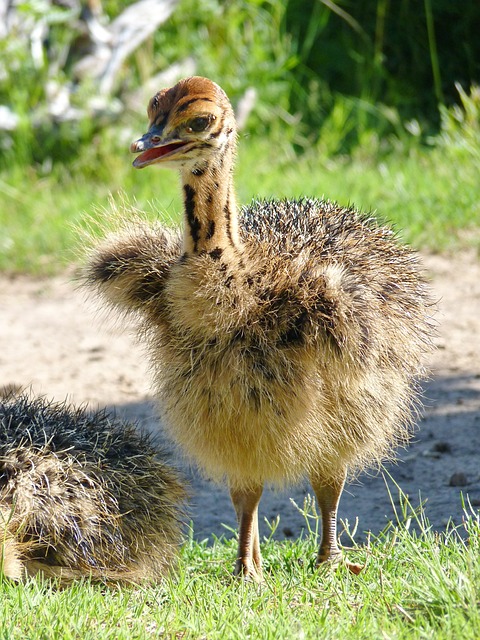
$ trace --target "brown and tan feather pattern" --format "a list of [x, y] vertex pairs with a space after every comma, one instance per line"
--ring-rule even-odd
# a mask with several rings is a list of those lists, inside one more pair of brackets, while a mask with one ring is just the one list
[[[336, 511], [347, 473], [355, 473], [392, 455], [396, 445], [407, 442], [418, 398], [417, 382], [424, 374], [422, 362], [432, 334], [429, 294], [415, 253], [399, 245], [391, 231], [360, 212], [325, 201], [311, 199], [256, 201], [238, 211], [232, 181], [236, 136], [234, 113], [224, 92], [212, 81], [194, 76], [158, 93], [149, 103], [150, 130], [132, 145], [138, 169], [154, 163], [180, 170], [184, 200], [184, 237], [163, 227], [140, 227], [107, 239], [92, 253], [86, 277], [112, 305], [139, 313], [149, 342], [159, 403], [169, 434], [206, 473], [219, 480], [227, 478], [239, 520], [240, 532], [236, 572], [258, 579], [262, 578], [257, 519], [258, 504], [264, 483], [285, 484], [308, 475], [317, 496], [323, 520], [323, 538], [317, 562], [340, 557], [336, 537]], [[355, 573], [361, 567], [347, 563]]]
[[84, 410], [21, 394], [12, 394], [0, 400], [0, 573], [17, 580], [39, 573], [65, 583], [82, 576], [98, 580], [128, 582], [159, 581], [174, 563], [181, 538], [181, 515], [185, 492], [175, 471], [168, 466], [147, 435], [140, 434], [131, 424], [120, 422], [104, 411], [91, 414]]

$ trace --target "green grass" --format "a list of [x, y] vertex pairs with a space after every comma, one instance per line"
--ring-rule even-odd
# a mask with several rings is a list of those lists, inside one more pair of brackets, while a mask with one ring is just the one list
[[[458, 84], [457, 89], [461, 106], [440, 107], [441, 125], [439, 133], [425, 144], [420, 125], [414, 121], [403, 123], [393, 109], [388, 116], [397, 133], [385, 139], [374, 129], [357, 127], [358, 104], [340, 96], [323, 124], [317, 142], [301, 155], [295, 154], [287, 128], [280, 127], [266, 138], [260, 133], [241, 133], [236, 181], [240, 203], [247, 203], [254, 197], [324, 197], [371, 212], [394, 225], [404, 240], [419, 249], [445, 251], [480, 245], [480, 89], [473, 86], [468, 94]], [[179, 220], [182, 207], [178, 179], [174, 172], [160, 169], [132, 170], [128, 147], [131, 140], [142, 132], [146, 123], [135, 117], [132, 124], [101, 129], [90, 143], [73, 147], [65, 161], [48, 159], [34, 164], [24, 161], [30, 154], [20, 145], [9, 149], [0, 165], [0, 271], [42, 274], [58, 271], [78, 257], [85, 237], [81, 230], [108, 205], [110, 194], [120, 202], [125, 197], [154, 217], [164, 215]], [[352, 128], [358, 132], [359, 140], [348, 155], [341, 153]], [[26, 137], [22, 146], [28, 146]]]
[[[251, 136], [242, 141], [237, 184], [241, 202], [248, 202], [252, 196], [325, 196], [372, 211], [393, 222], [416, 247], [441, 250], [478, 243], [480, 142], [480, 92], [472, 86], [469, 96], [455, 81], [469, 85], [478, 78], [476, 23], [479, 9], [475, 5], [453, 8], [454, 3], [413, 2], [310, 2], [308, 7], [302, 0], [182, 0], [170, 18], [124, 64], [113, 96], [126, 105], [125, 97], [161, 69], [194, 54], [197, 72], [219, 81], [236, 105], [247, 88], [256, 87], [257, 101], [244, 130]], [[180, 208], [175, 178], [170, 173], [132, 172], [127, 152], [128, 141], [145, 126], [126, 106], [114, 120], [88, 115], [79, 122], [59, 122], [47, 115], [47, 85], [71, 86], [80, 30], [69, 9], [28, 0], [18, 9], [27, 22], [45, 29], [43, 57], [41, 65], [22, 30], [13, 28], [0, 42], [0, 104], [10, 107], [20, 119], [16, 131], [0, 131], [0, 270], [50, 274], [74, 260], [82, 240], [76, 229], [95, 208], [105, 207], [110, 192], [123, 191], [143, 207], [148, 200], [171, 215]], [[89, 111], [88, 102], [98, 89], [89, 81], [76, 83], [71, 105]], [[104, 8], [110, 19], [116, 17], [130, 0], [104, 0]], [[432, 130], [439, 133], [431, 148], [423, 146]], [[307, 153], [296, 158], [291, 148]]]
[[[375, 213], [395, 225], [404, 240], [421, 249], [443, 251], [466, 246], [480, 247], [478, 224], [480, 217], [480, 154], [464, 148], [436, 147], [431, 149], [418, 146], [385, 155], [360, 149], [351, 158], [337, 157], [329, 159], [316, 150], [299, 158], [271, 142], [248, 139], [241, 140], [236, 182], [240, 202], [248, 203], [253, 196], [269, 197], [322, 196]], [[57, 271], [73, 260], [81, 251], [82, 235], [80, 231], [88, 218], [107, 205], [110, 192], [118, 199], [121, 191], [130, 200], [135, 200], [140, 208], [153, 209], [174, 218], [181, 211], [180, 192], [177, 176], [172, 171], [151, 169], [136, 171], [131, 168], [129, 155], [125, 149], [116, 149], [102, 167], [99, 162], [97, 175], [85, 176], [84, 168], [70, 171], [56, 167], [47, 176], [31, 169], [13, 168], [0, 174], [0, 270], [29, 272], [36, 274]]]
[[[283, 139], [280, 132], [267, 138], [242, 134], [240, 138], [236, 183], [240, 203], [247, 203], [254, 197], [324, 197], [371, 212], [394, 225], [404, 240], [419, 249], [438, 251], [455, 250], [469, 246], [480, 248], [480, 99], [480, 89], [473, 87], [468, 95], [458, 86], [462, 107], [442, 108], [442, 126], [439, 134], [424, 145], [418, 123], [398, 124], [398, 134], [388, 139], [380, 138], [373, 130], [364, 132], [361, 141], [348, 156], [339, 153], [353, 117], [347, 101], [339, 100], [331, 118], [325, 122], [318, 143], [301, 155], [295, 154], [290, 143]], [[50, 273], [61, 269], [78, 257], [84, 237], [81, 230], [97, 216], [108, 204], [110, 193], [119, 202], [126, 198], [153, 217], [162, 216], [179, 220], [182, 206], [178, 179], [174, 171], [151, 168], [141, 171], [132, 170], [128, 142], [143, 131], [144, 123], [137, 122], [135, 131], [106, 128], [99, 133], [94, 144], [80, 146], [68, 163], [44, 163], [33, 166], [16, 163], [14, 157], [0, 169], [0, 271], [39, 273]]]
[[236, 548], [234, 540], [216, 540], [212, 546], [189, 539], [182, 550], [178, 570], [162, 585], [155, 587], [108, 587], [82, 582], [60, 591], [36, 578], [23, 585], [1, 582], [0, 639], [71, 639], [94, 640], [134, 638], [199, 638], [218, 639], [259, 638], [276, 640], [284, 638], [361, 639], [391, 638], [400, 639], [472, 639], [480, 637], [480, 526], [478, 515], [466, 514], [464, 524], [441, 535], [431, 531], [424, 516], [415, 514], [403, 500], [405, 522], [385, 531], [366, 545], [347, 552], [353, 559], [367, 563], [361, 575], [353, 576], [343, 566], [335, 570], [328, 566], [316, 572], [312, 566], [316, 551], [318, 520], [308, 509], [309, 534], [301, 540], [280, 542], [264, 540], [263, 549], [266, 568], [266, 583], [260, 586], [235, 580], [230, 575]]

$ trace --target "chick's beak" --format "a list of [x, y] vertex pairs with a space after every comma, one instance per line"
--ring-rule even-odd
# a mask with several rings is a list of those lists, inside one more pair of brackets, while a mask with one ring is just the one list
[[162, 161], [167, 156], [171, 156], [179, 149], [185, 147], [187, 143], [177, 140], [172, 141], [164, 138], [163, 133], [163, 129], [154, 125], [139, 139], [133, 142], [130, 146], [130, 151], [134, 153], [141, 153], [134, 161], [132, 165], [136, 168], [142, 168], [151, 164]]

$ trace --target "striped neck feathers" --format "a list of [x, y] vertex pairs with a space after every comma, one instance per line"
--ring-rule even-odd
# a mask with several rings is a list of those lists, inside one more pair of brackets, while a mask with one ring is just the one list
[[235, 153], [235, 144], [231, 142], [225, 146], [219, 157], [199, 165], [193, 170], [182, 172], [184, 207], [184, 252], [191, 254], [231, 249], [236, 250], [241, 250], [241, 243], [238, 232], [238, 217], [235, 193], [233, 183], [233, 169]]

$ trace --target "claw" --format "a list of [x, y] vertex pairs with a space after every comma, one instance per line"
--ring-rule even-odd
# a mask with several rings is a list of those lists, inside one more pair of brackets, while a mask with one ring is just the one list
[[236, 577], [248, 581], [254, 582], [260, 584], [264, 582], [263, 574], [262, 570], [253, 563], [248, 562], [238, 559], [235, 566], [234, 575]]
[[365, 565], [357, 563], [353, 563], [345, 559], [341, 552], [337, 553], [333, 553], [327, 557], [319, 557], [316, 563], [316, 567], [319, 568], [323, 565], [329, 563], [336, 568], [340, 566], [345, 566], [352, 574], [358, 575], [365, 567]]

